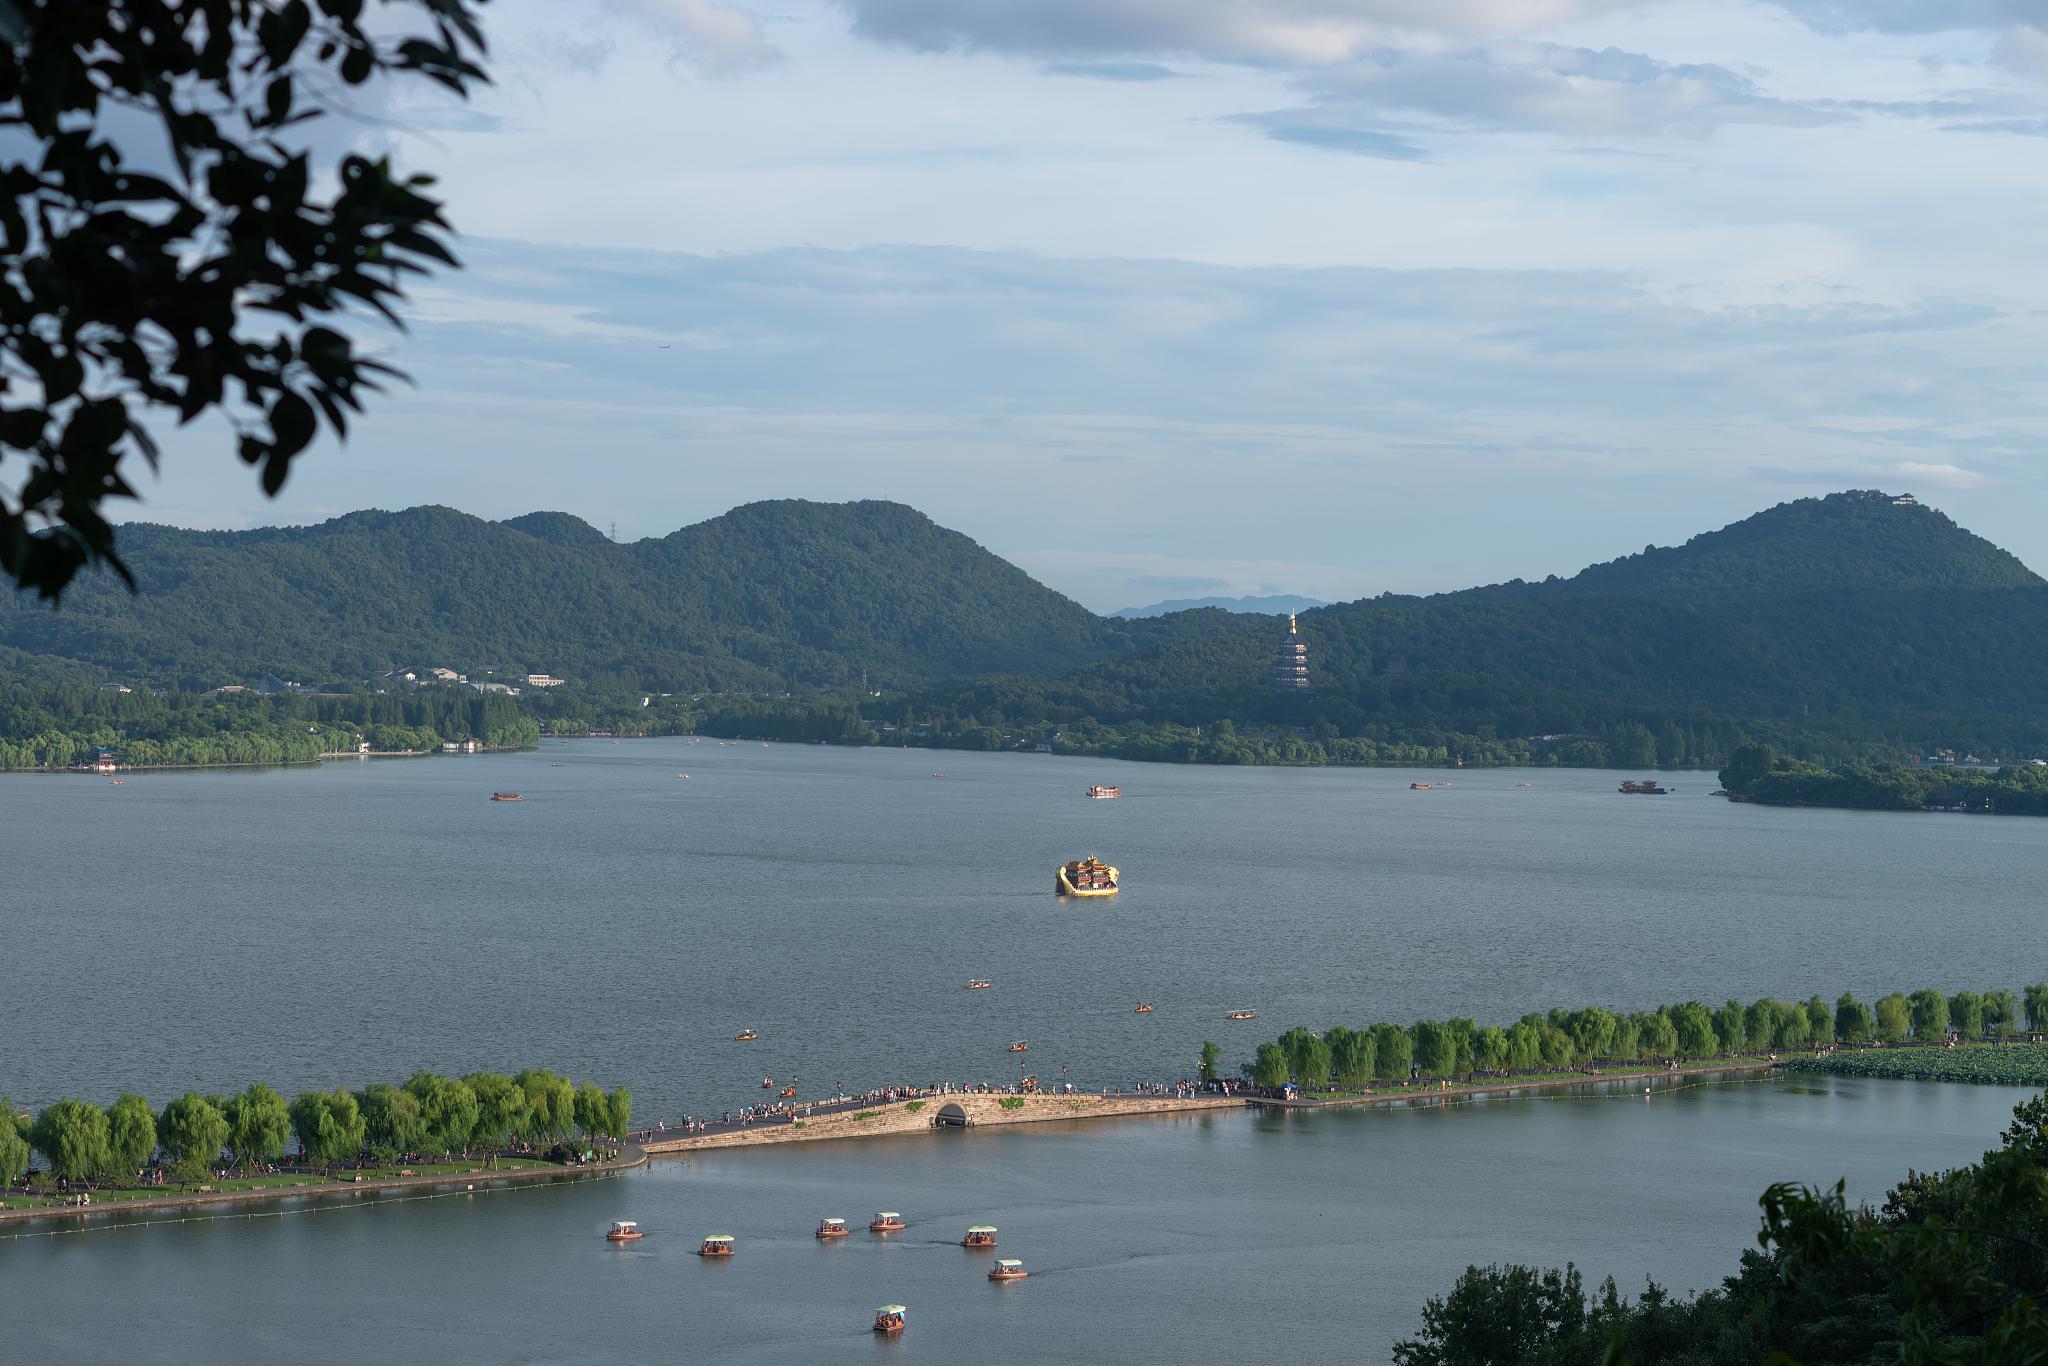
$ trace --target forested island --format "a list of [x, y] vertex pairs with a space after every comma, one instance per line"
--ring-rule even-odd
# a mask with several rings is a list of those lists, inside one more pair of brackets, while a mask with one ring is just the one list
[[1892, 763], [1848, 763], [1833, 768], [1780, 755], [1767, 746], [1742, 745], [1719, 777], [1730, 799], [1774, 805], [1827, 807], [1887, 811], [1935, 811], [2014, 815], [2048, 815], [2048, 764], [2007, 764], [1996, 769], [1945, 762], [1928, 765]]
[[[1786, 759], [1738, 795], [1757, 799], [1914, 807], [1938, 785], [1911, 776], [1907, 757], [1950, 749], [2021, 762], [2048, 755], [2048, 719], [2036, 692], [2048, 630], [2048, 585], [2010, 555], [1910, 498], [1864, 490], [1790, 502], [1674, 547], [1652, 547], [1576, 574], [1419, 597], [1384, 595], [1300, 613], [1306, 687], [1276, 689], [1272, 665], [1287, 619], [1199, 609], [1139, 619], [1099, 617], [915, 510], [888, 502], [752, 504], [659, 539], [619, 545], [572, 516], [544, 512], [494, 523], [443, 508], [357, 513], [312, 527], [214, 533], [136, 526], [123, 532], [137, 593], [102, 574], [81, 577], [57, 610], [24, 597], [0, 599], [0, 766], [34, 767], [110, 745], [137, 762], [294, 762], [366, 743], [381, 752], [465, 741], [522, 744], [541, 734], [710, 734], [812, 742], [1032, 751], [1192, 763], [1723, 768], [1748, 744]], [[2020, 778], [2001, 778], [1982, 809], [2019, 810]], [[279, 682], [263, 700], [222, 695]]]

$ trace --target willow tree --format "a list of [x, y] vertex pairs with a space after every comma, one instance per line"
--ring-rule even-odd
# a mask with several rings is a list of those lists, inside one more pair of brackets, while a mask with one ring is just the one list
[[157, 1148], [156, 1116], [146, 1099], [138, 1095], [123, 1093], [108, 1109], [110, 1169], [139, 1175]]
[[1847, 1043], [1862, 1043], [1871, 1040], [1875, 1034], [1875, 1022], [1870, 1010], [1850, 993], [1844, 992], [1837, 1000], [1835, 1007], [1835, 1033], [1838, 1040]]
[[224, 1112], [229, 1128], [228, 1139], [237, 1161], [242, 1166], [258, 1166], [275, 1160], [283, 1154], [292, 1132], [289, 1108], [281, 1096], [265, 1083], [254, 1083], [227, 1102]]
[[229, 1124], [217, 1099], [193, 1091], [167, 1104], [157, 1120], [158, 1141], [173, 1160], [173, 1165], [181, 1177], [190, 1178], [205, 1173], [218, 1162], [229, 1137]]
[[1875, 1038], [1886, 1043], [1900, 1042], [1908, 1038], [1911, 1030], [1911, 1010], [1909, 1000], [1901, 993], [1891, 993], [1875, 1001]]
[[75, 1182], [97, 1176], [107, 1168], [110, 1154], [108, 1117], [103, 1109], [86, 1101], [68, 1099], [56, 1102], [37, 1113], [29, 1136], [34, 1147], [44, 1155], [56, 1175]]
[[1913, 992], [1909, 999], [1914, 1038], [1923, 1041], [1944, 1039], [1950, 1020], [1950, 1005], [1947, 997], [1937, 990], [1929, 988]]
[[31, 1147], [27, 1134], [29, 1127], [26, 1116], [17, 1111], [13, 1103], [4, 1097], [0, 1097], [0, 1186], [10, 1185], [29, 1168]]

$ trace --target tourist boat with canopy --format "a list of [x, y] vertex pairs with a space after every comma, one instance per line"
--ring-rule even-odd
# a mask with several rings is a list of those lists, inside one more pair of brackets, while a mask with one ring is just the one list
[[493, 793], [492, 800], [496, 802], [514, 802], [522, 800], [521, 794], [517, 792], [509, 792], [502, 791]]
[[968, 1228], [962, 1242], [962, 1247], [973, 1248], [991, 1248], [996, 1246], [998, 1229], [994, 1226], [984, 1225], [976, 1225]]
[[907, 1227], [900, 1212], [890, 1211], [877, 1212], [869, 1227], [870, 1232], [883, 1233], [901, 1231]]
[[1120, 884], [1120, 873], [1118, 869], [1104, 863], [1098, 858], [1092, 856], [1062, 865], [1056, 872], [1055, 890], [1057, 895], [1081, 897], [1103, 897], [1116, 895]]
[[992, 988], [992, 980], [982, 979], [971, 979], [965, 986], [965, 989], [974, 990], [985, 990]]
[[744, 1029], [734, 1036], [735, 1041], [755, 1041], [759, 1037], [756, 1031], [752, 1029]]
[[1020, 1053], [1029, 1051], [1030, 1046], [1027, 1041], [1016, 1041], [1009, 1045], [1009, 1051], [1013, 1053]]
[[621, 1243], [640, 1240], [643, 1234], [636, 1222], [629, 1220], [613, 1221], [606, 1237], [609, 1242]]
[[733, 1256], [735, 1251], [735, 1239], [729, 1235], [712, 1235], [705, 1237], [698, 1252], [701, 1257], [710, 1258], [721, 1258]]
[[1086, 792], [1091, 799], [1115, 799], [1120, 797], [1120, 787], [1113, 785], [1091, 785]]
[[1029, 1274], [1020, 1259], [999, 1259], [988, 1272], [988, 1279], [994, 1282], [1005, 1282], [1023, 1279]]
[[873, 1328], [876, 1333], [892, 1335], [902, 1332], [906, 1324], [907, 1310], [905, 1306], [899, 1304], [881, 1306], [876, 1311]]
[[1154, 1005], [1148, 1002], [1144, 1002], [1137, 1005], [1134, 1013], [1152, 1013], [1154, 1010]]
[[848, 1236], [849, 1231], [843, 1218], [833, 1217], [822, 1219], [815, 1236], [822, 1239], [828, 1239]]
[[1227, 1013], [1226, 1019], [1233, 1021], [1248, 1021], [1256, 1018], [1256, 1010], [1235, 1010]]

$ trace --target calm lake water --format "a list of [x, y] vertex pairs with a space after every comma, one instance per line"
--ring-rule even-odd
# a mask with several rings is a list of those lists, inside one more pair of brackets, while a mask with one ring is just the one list
[[[0, 778], [7, 861], [0, 929], [9, 971], [0, 1002], [0, 1094], [34, 1106], [63, 1095], [235, 1090], [259, 1078], [287, 1091], [439, 1071], [546, 1066], [634, 1088], [642, 1120], [718, 1111], [759, 1097], [761, 1077], [796, 1078], [805, 1094], [897, 1082], [1041, 1078], [1095, 1084], [1187, 1076], [1206, 1037], [1223, 1041], [1233, 1062], [1284, 1028], [1467, 1013], [1488, 1022], [1558, 1005], [1637, 1007], [1675, 1000], [2019, 986], [2048, 976], [2048, 923], [2037, 903], [2048, 821], [1762, 809], [1707, 798], [1711, 775], [1676, 774], [1671, 797], [1621, 797], [1616, 773], [1559, 771], [1459, 773], [1450, 788], [1414, 793], [1407, 771], [1187, 768], [1024, 756], [656, 741], [550, 743], [533, 753], [334, 764], [306, 770]], [[1111, 902], [1061, 903], [1049, 893], [1056, 863], [1092, 851], [1124, 869], [1126, 890]], [[1122, 783], [1123, 800], [1086, 800], [1092, 781]], [[1221, 1018], [1238, 1006], [1260, 1012], [1251, 1025]]]
[[[107, 1220], [90, 1232], [0, 1242], [0, 1283], [9, 1302], [39, 1311], [8, 1316], [8, 1348], [46, 1366], [109, 1361], [514, 1363], [889, 1361], [1128, 1363], [1271, 1359], [1295, 1325], [1336, 1360], [1378, 1362], [1469, 1262], [1575, 1260], [1593, 1279], [1612, 1272], [1632, 1295], [1646, 1274], [1679, 1289], [1711, 1285], [1732, 1271], [1759, 1224], [1755, 1197], [1774, 1179], [1848, 1180], [1852, 1196], [1876, 1200], [1905, 1170], [1974, 1160], [2025, 1093], [2003, 1088], [1803, 1079], [1693, 1085], [1684, 1090], [1490, 1100], [1456, 1108], [1284, 1115], [1241, 1113], [917, 1136], [704, 1155], [612, 1179], [408, 1203], [361, 1201], [302, 1214], [142, 1227]], [[827, 1214], [862, 1225], [878, 1207], [904, 1211], [909, 1230], [822, 1246], [810, 1233]], [[875, 1304], [906, 1303], [912, 1323], [901, 1341], [878, 1341], [867, 1329]], [[1032, 1278], [1006, 1286], [984, 1280], [993, 1255], [1024, 1258]], [[607, 1220], [639, 1218], [649, 1236], [626, 1250], [602, 1241]], [[690, 1255], [707, 1233], [734, 1234], [740, 1252], [727, 1264]], [[969, 1252], [956, 1245], [966, 1224], [998, 1224], [998, 1252]]]
[[[1616, 773], [1474, 772], [1422, 793], [1404, 771], [1196, 769], [989, 755], [646, 741], [550, 743], [537, 753], [330, 765], [311, 771], [0, 777], [9, 874], [1, 891], [0, 1094], [34, 1106], [61, 1096], [352, 1085], [411, 1073], [541, 1065], [635, 1089], [641, 1120], [711, 1113], [757, 1098], [765, 1074], [818, 1093], [845, 1086], [1040, 1077], [1093, 1085], [1187, 1075], [1205, 1037], [1240, 1057], [1285, 1027], [1462, 1013], [1496, 1021], [1548, 1006], [2011, 986], [2048, 976], [2048, 931], [2036, 903], [2048, 822], [1759, 809], [1708, 799], [1709, 775], [1677, 775], [1671, 797], [1622, 798]], [[1847, 1179], [1873, 1199], [1907, 1169], [1967, 1162], [1992, 1144], [2020, 1091], [1776, 1078], [1386, 1112], [1269, 1116], [1240, 1113], [707, 1155], [618, 1179], [412, 1203], [369, 1199], [301, 1214], [0, 1240], [6, 1301], [56, 1311], [10, 1319], [9, 1342], [39, 1360], [590, 1362], [677, 1356], [784, 1362], [820, 1348], [904, 1360], [1185, 1360], [1270, 1351], [1275, 1325], [1308, 1324], [1375, 1361], [1467, 1263], [1524, 1259], [1697, 1288], [1727, 1273], [1756, 1228], [1755, 1196], [1774, 1179]], [[1123, 867], [1127, 889], [1112, 902], [1060, 903], [1049, 894], [1055, 864], [1092, 851]], [[997, 1288], [955, 1240], [982, 1219], [1036, 1269], [1030, 1281]], [[821, 1248], [808, 1233], [828, 1213], [862, 1221], [880, 1206], [906, 1210], [909, 1234]], [[912, 1330], [892, 1344], [865, 1333], [873, 1304], [911, 1304]], [[598, 1238], [607, 1219], [630, 1215], [652, 1232], [626, 1251]], [[743, 1240], [730, 1266], [687, 1255], [708, 1231]], [[1122, 783], [1122, 801], [1085, 800], [1095, 781]]]

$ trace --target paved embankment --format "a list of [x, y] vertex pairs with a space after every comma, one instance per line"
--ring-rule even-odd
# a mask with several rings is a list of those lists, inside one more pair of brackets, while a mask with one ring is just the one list
[[777, 1143], [836, 1140], [929, 1130], [942, 1115], [975, 1128], [1138, 1115], [1175, 1114], [1244, 1107], [1243, 1097], [1203, 1096], [1188, 1098], [1151, 1094], [1121, 1095], [1060, 1095], [944, 1094], [917, 1099], [883, 1102], [790, 1120], [775, 1118], [722, 1132], [668, 1138], [649, 1136], [641, 1146], [651, 1158], [711, 1149]]

